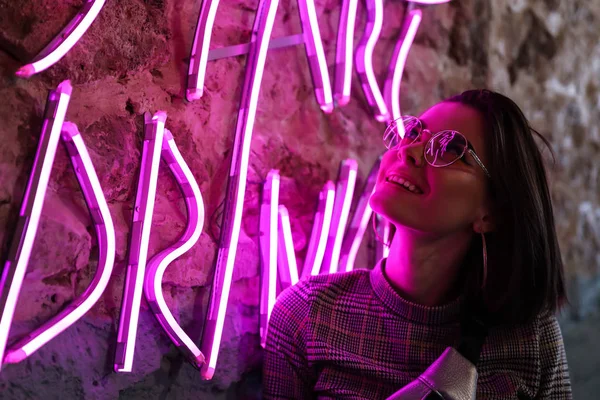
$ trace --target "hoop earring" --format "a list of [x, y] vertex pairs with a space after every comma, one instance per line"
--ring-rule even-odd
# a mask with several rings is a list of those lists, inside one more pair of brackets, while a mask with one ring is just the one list
[[376, 219], [377, 215], [374, 211], [372, 214], [372, 228], [377, 240], [385, 246], [389, 247], [391, 243], [386, 243], [379, 235], [376, 228]]
[[487, 278], [487, 249], [485, 237], [483, 232], [481, 232], [481, 235], [483, 247], [483, 278], [482, 282], [481, 289], [484, 289], [486, 284]]

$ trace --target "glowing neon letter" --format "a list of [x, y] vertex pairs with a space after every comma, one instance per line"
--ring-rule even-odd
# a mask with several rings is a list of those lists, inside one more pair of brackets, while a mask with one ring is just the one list
[[75, 172], [93, 221], [98, 239], [99, 259], [97, 270], [94, 278], [87, 289], [65, 309], [38, 328], [11, 346], [4, 359], [4, 363], [17, 363], [29, 356], [78, 320], [97, 302], [107, 285], [112, 272], [115, 255], [115, 233], [112, 219], [97, 176], [82, 138], [75, 124], [66, 121], [62, 127], [62, 138], [66, 146]]
[[328, 234], [330, 229], [333, 211], [335, 194], [335, 187], [332, 181], [328, 181], [320, 193], [318, 206], [313, 223], [313, 226], [303, 267], [302, 274], [303, 278], [310, 275], [318, 275], [320, 271], [324, 256], [327, 243]]
[[376, 161], [372, 167], [366, 182], [362, 193], [350, 224], [349, 230], [344, 237], [341, 252], [339, 266], [339, 270], [344, 272], [351, 271], [354, 267], [355, 258], [372, 214], [372, 210], [368, 203], [372, 193], [375, 189], [375, 185], [381, 161], [381, 155]]
[[334, 82], [334, 98], [339, 106], [345, 106], [350, 100], [350, 95], [352, 72], [352, 61], [355, 23], [357, 10], [357, 0], [343, 0], [338, 27], [338, 31], [336, 47], [336, 58]]
[[278, 266], [280, 287], [282, 291], [288, 287], [296, 284], [299, 281], [297, 264], [294, 249], [288, 210], [285, 206], [280, 205], [278, 210], [279, 220], [278, 228], [279, 236], [279, 242], [280, 248], [278, 252]]
[[162, 158], [169, 167], [175, 178], [184, 196], [188, 215], [188, 222], [185, 230], [179, 239], [174, 244], [160, 252], [148, 262], [147, 271], [144, 281], [144, 292], [150, 308], [161, 325], [172, 341], [194, 366], [200, 368], [204, 361], [204, 356], [189, 336], [185, 333], [168, 308], [162, 292], [162, 280], [165, 271], [169, 264], [189, 250], [198, 240], [202, 231], [204, 220], [204, 207], [199, 186], [177, 147], [170, 131], [165, 129], [162, 145]]
[[70, 99], [72, 88], [69, 81], [63, 81], [57, 88], [49, 93], [44, 114], [44, 121], [35, 158], [22, 203], [19, 218], [8, 257], [3, 269], [0, 281], [0, 308], [2, 312], [0, 320], [0, 361], [4, 359], [4, 352], [18, 297], [21, 288], [37, 230], [52, 166], [63, 123]]
[[373, 68], [373, 50], [381, 32], [383, 21], [383, 0], [366, 0], [367, 18], [364, 34], [356, 50], [355, 62], [357, 70], [365, 96], [372, 110], [376, 120], [382, 122], [389, 120], [389, 113], [375, 76]]
[[338, 271], [339, 258], [347, 221], [352, 201], [357, 173], [357, 162], [351, 159], [347, 159], [342, 162], [336, 190], [333, 211], [332, 221], [329, 232], [323, 263], [321, 270], [325, 269], [330, 273], [334, 273]]
[[261, 346], [265, 346], [267, 333], [268, 321], [276, 299], [278, 236], [277, 224], [279, 196], [280, 178], [279, 174], [277, 170], [271, 170], [268, 174], [263, 189], [261, 204], [259, 225], [260, 233], [261, 279], [260, 304], [260, 326]]
[[56, 63], [77, 43], [96, 18], [104, 4], [105, 0], [88, 0], [79, 12], [59, 34], [36, 56], [32, 62], [20, 68], [16, 73], [18, 77], [28, 78], [37, 73], [42, 72]]
[[[298, 4], [303, 34], [276, 39], [279, 43], [266, 44], [271, 48], [282, 47], [304, 43], [315, 91], [317, 101], [324, 112], [329, 113], [333, 110], [333, 99], [330, 80], [315, 9], [314, 0], [298, 0]], [[186, 97], [189, 102], [198, 99], [202, 96], [206, 72], [207, 62], [218, 50], [219, 54], [217, 58], [247, 53], [250, 47], [246, 44], [237, 45], [219, 49], [209, 53], [210, 41], [219, 0], [204, 0], [198, 19], [193, 46], [191, 51], [188, 75]]]
[[409, 52], [422, 18], [422, 11], [417, 9], [409, 12], [403, 24], [402, 31], [399, 38], [396, 43], [391, 61], [389, 66], [388, 75], [384, 87], [384, 94], [385, 100], [391, 110], [392, 115], [390, 119], [395, 120], [401, 117], [400, 102], [400, 86], [403, 72]]
[[324, 112], [329, 113], [333, 111], [333, 98], [329, 74], [318, 23], [315, 7], [314, 0], [298, 0], [298, 3], [304, 36], [305, 48], [315, 90], [317, 101]]
[[136, 339], [140, 305], [145, 273], [151, 225], [155, 199], [157, 179], [166, 118], [166, 112], [159, 111], [151, 119], [149, 113], [145, 113], [144, 138], [143, 149], [131, 233], [129, 248], [129, 259], [121, 310], [114, 367], [116, 372], [131, 372]]
[[255, 20], [248, 58], [241, 102], [237, 122], [235, 139], [222, 224], [222, 230], [208, 310], [203, 332], [201, 350], [206, 357], [206, 361], [201, 370], [201, 374], [204, 379], [212, 378], [216, 365], [222, 334], [239, 236], [245, 193], [250, 146], [258, 99], [264, 68], [266, 55], [278, 4], [278, 0], [261, 0], [258, 6], [258, 12]]
[[203, 0], [197, 23], [193, 45], [190, 56], [186, 95], [187, 100], [191, 101], [199, 99], [203, 93], [208, 55], [213, 26], [217, 9], [219, 4], [219, 0]]

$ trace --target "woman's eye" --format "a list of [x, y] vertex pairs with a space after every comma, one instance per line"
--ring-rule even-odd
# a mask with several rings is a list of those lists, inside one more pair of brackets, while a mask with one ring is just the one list
[[410, 129], [412, 130], [407, 131], [405, 135], [405, 138], [409, 140], [413, 140], [417, 138], [418, 136], [418, 131], [415, 129]]

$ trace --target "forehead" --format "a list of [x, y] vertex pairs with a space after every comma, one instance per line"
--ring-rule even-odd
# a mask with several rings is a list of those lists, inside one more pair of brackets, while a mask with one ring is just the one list
[[456, 130], [463, 134], [472, 145], [480, 158], [485, 158], [485, 122], [483, 117], [480, 112], [470, 107], [460, 103], [446, 102], [442, 102], [435, 105], [426, 111], [419, 117], [422, 121], [424, 126], [433, 133], [445, 130]]

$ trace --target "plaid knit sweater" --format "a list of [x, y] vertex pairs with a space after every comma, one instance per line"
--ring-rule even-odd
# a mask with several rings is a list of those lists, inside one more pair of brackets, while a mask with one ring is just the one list
[[[402, 298], [391, 286], [384, 274], [385, 263], [381, 262], [372, 271], [362, 270], [309, 277], [281, 293], [271, 314], [265, 351], [263, 393], [265, 399], [384, 399], [417, 378], [449, 346], [457, 347], [460, 339], [460, 298], [444, 306], [428, 307], [412, 303]], [[571, 387], [561, 330], [554, 315], [540, 315], [532, 324], [491, 329], [485, 341], [477, 367], [478, 372], [477, 399], [572, 399]]]

